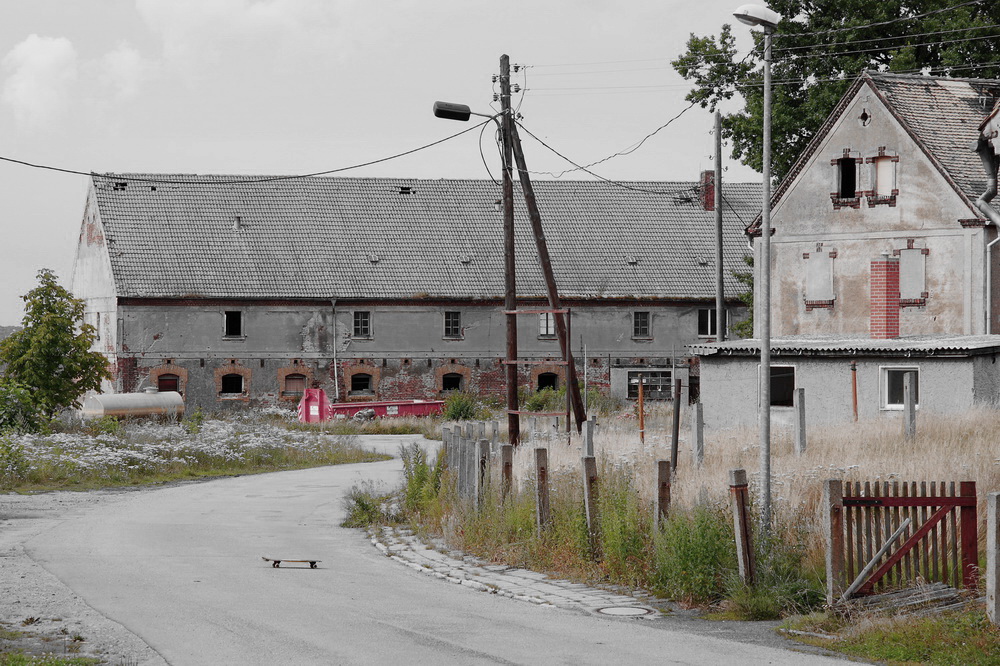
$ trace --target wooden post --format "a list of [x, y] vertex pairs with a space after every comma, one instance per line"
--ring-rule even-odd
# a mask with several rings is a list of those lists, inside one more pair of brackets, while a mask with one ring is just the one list
[[538, 534], [541, 535], [550, 523], [550, 513], [548, 479], [548, 462], [547, 449], [543, 447], [537, 447], [535, 451], [536, 489], [536, 517]]
[[515, 362], [518, 358], [516, 272], [516, 252], [513, 183], [513, 115], [511, 111], [511, 89], [509, 57], [506, 53], [500, 57], [500, 72], [501, 138], [503, 159], [502, 182], [505, 297], [504, 301], [505, 321], [505, 384], [508, 438], [509, 443], [516, 447], [520, 444], [520, 424], [518, 411], [518, 367]]
[[638, 378], [638, 419], [640, 443], [644, 444], [645, 439], [644, 435], [645, 431], [644, 422], [644, 378], [642, 373], [639, 373]]
[[911, 440], [915, 438], [916, 434], [916, 372], [904, 372], [904, 404], [903, 427], [904, 435], [907, 440]]
[[596, 560], [599, 556], [597, 495], [597, 475], [596, 458], [592, 456], [585, 456], [581, 458], [583, 472], [585, 508], [591, 553], [592, 558]]
[[501, 486], [502, 498], [506, 499], [512, 487], [513, 448], [511, 444], [505, 444], [500, 447], [501, 463]]
[[806, 422], [805, 399], [805, 388], [797, 388], [794, 390], [795, 438], [795, 448], [796, 454], [800, 456], [805, 454], [806, 450]]
[[661, 528], [668, 515], [671, 499], [671, 469], [669, 460], [659, 460], [656, 462], [657, 476], [657, 504], [655, 518], [655, 525]]
[[[963, 587], [970, 590], [975, 589], [978, 582], [978, 523], [976, 506], [960, 506], [961, 553], [963, 578]], [[976, 483], [972, 481], [964, 481], [959, 484], [959, 496], [976, 498]], [[914, 373], [906, 373], [910, 376]]]
[[739, 574], [743, 582], [747, 585], [753, 585], [755, 581], [755, 556], [753, 547], [752, 526], [748, 509], [748, 487], [746, 471], [742, 469], [730, 470], [730, 489], [732, 505]]
[[827, 480], [824, 484], [823, 504], [825, 515], [824, 526], [825, 530], [826, 552], [827, 604], [834, 604], [841, 596], [845, 585], [844, 550], [843, 495], [843, 483], [839, 480]]
[[994, 492], [987, 495], [987, 525], [986, 546], [987, 550], [986, 567], [986, 608], [988, 617], [993, 624], [1000, 626], [1000, 492]]
[[680, 416], [681, 380], [676, 379], [674, 383], [673, 408], [672, 436], [671, 443], [671, 462], [672, 472], [676, 472], [678, 460], [679, 432]]
[[583, 455], [586, 457], [594, 457], [594, 428], [595, 424], [593, 417], [584, 423], [583, 438]]
[[695, 467], [700, 469], [703, 463], [704, 457], [704, 427], [703, 406], [701, 402], [697, 402], [692, 406], [693, 410], [691, 424], [693, 451], [693, 463]]

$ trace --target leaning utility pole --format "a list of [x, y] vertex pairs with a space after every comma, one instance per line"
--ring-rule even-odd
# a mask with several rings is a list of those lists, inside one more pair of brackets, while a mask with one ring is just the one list
[[506, 403], [509, 444], [515, 447], [519, 445], [518, 367], [517, 362], [518, 353], [516, 301], [515, 252], [512, 165], [512, 129], [510, 72], [509, 57], [505, 54], [500, 57], [501, 113], [501, 130], [503, 154], [503, 172], [502, 179], [505, 283], [504, 309], [506, 314]]

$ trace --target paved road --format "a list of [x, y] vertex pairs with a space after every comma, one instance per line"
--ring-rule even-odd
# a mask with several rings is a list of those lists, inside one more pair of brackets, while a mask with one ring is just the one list
[[[230, 478], [143, 492], [58, 525], [28, 542], [28, 552], [96, 609], [134, 631], [171, 664], [331, 664], [406, 663], [421, 664], [532, 663], [601, 664], [621, 663], [748, 664], [790, 664], [836, 663], [829, 659], [668, 629], [663, 621], [621, 620], [541, 607], [449, 585], [405, 568], [381, 555], [360, 531], [340, 528], [343, 492], [366, 478], [394, 486], [399, 476], [399, 461]], [[263, 556], [321, 558], [320, 568], [272, 568], [259, 558]], [[393, 453], [402, 437], [383, 437], [374, 442]]]

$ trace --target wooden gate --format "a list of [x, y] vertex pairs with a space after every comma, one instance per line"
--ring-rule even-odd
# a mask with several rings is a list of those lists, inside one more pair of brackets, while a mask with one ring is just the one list
[[[886, 589], [897, 588], [920, 581], [942, 583], [970, 588], [975, 586], [978, 561], [978, 545], [975, 482], [847, 482], [827, 480], [824, 494], [827, 513], [827, 561], [828, 603], [834, 603], [857, 579], [858, 585], [854, 594], [863, 595]], [[893, 544], [886, 545], [897, 531], [901, 531]]]

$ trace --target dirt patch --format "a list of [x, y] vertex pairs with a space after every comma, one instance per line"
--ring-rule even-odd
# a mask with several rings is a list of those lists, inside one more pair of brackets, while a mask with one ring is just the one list
[[63, 522], [103, 504], [119, 501], [134, 490], [105, 490], [88, 492], [57, 492], [28, 495], [0, 494], [0, 653], [21, 651], [27, 654], [92, 657], [109, 664], [138, 665], [166, 664], [164, 660], [135, 634], [96, 611], [64, 584], [28, 556], [24, 546], [35, 536]]

